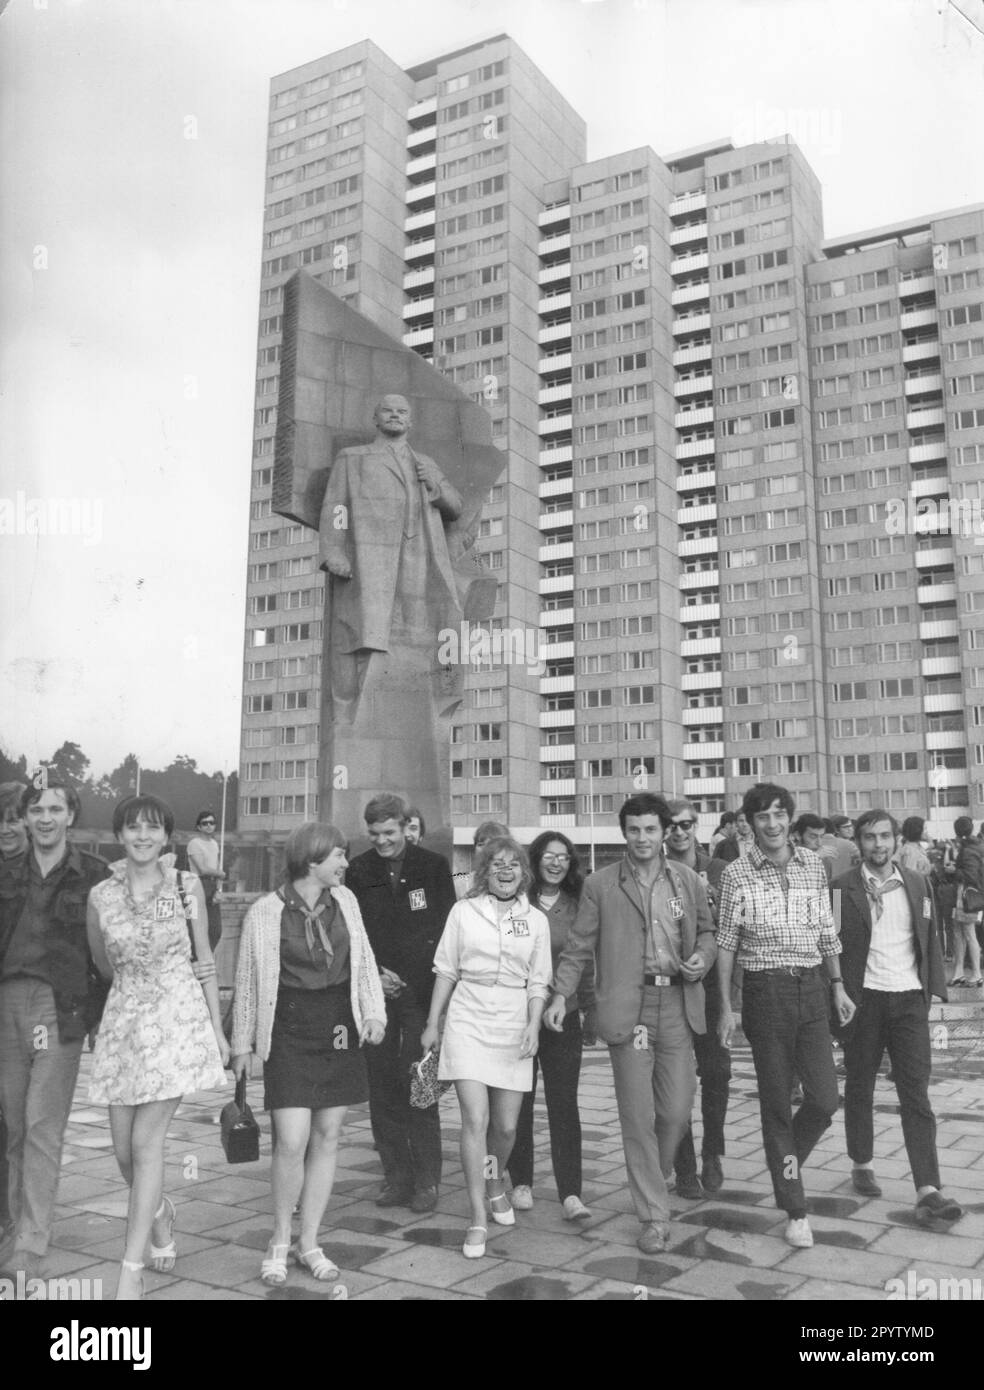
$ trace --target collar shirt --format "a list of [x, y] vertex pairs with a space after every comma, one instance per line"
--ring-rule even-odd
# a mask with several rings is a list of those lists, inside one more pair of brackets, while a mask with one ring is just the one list
[[434, 958], [434, 973], [440, 977], [484, 987], [499, 986], [526, 990], [529, 998], [549, 999], [552, 976], [552, 963], [549, 925], [543, 912], [531, 906], [524, 894], [520, 896], [501, 920], [497, 920], [495, 901], [490, 894], [457, 902], [449, 916]]
[[665, 854], [661, 851], [659, 861], [659, 872], [648, 887], [637, 872], [632, 860], [626, 855], [626, 862], [637, 890], [647, 925], [645, 956], [645, 973], [650, 974], [677, 975], [681, 970], [681, 935], [680, 920], [683, 914], [683, 905], [667, 875]]
[[797, 845], [785, 866], [774, 865], [755, 844], [747, 855], [729, 863], [722, 876], [718, 917], [717, 943], [720, 949], [735, 951], [739, 965], [751, 971], [780, 968], [819, 966], [822, 958], [839, 955], [840, 949], [830, 903], [825, 871], [818, 855]]
[[[879, 880], [866, 869], [861, 870], [866, 892], [872, 884], [874, 890], [884, 893], [880, 899], [881, 912], [878, 917], [872, 912], [872, 925], [863, 988], [885, 992], [900, 992], [921, 989], [916, 956], [916, 945], [909, 900], [900, 874], [895, 870], [886, 880]], [[885, 885], [896, 881], [900, 887], [885, 893]]]
[[49, 958], [52, 944], [47, 935], [53, 900], [69, 870], [79, 870], [70, 845], [59, 863], [43, 876], [34, 853], [29, 850], [25, 866], [27, 889], [24, 907], [3, 960], [2, 979], [8, 979], [23, 975], [53, 984]]

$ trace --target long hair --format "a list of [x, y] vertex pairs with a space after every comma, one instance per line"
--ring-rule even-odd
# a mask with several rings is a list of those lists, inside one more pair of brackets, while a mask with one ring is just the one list
[[517, 892], [528, 895], [533, 884], [533, 877], [525, 850], [512, 837], [498, 836], [486, 842], [480, 851], [474, 872], [472, 884], [468, 892], [467, 897], [479, 897], [491, 892], [489, 885], [492, 861], [497, 854], [503, 851], [515, 854], [519, 861], [522, 872], [521, 882]]
[[565, 835], [556, 831], [547, 831], [542, 833], [534, 840], [529, 849], [530, 868], [533, 878], [533, 885], [530, 896], [535, 905], [539, 906], [541, 884], [540, 877], [540, 867], [544, 853], [548, 845], [554, 841], [562, 843], [570, 859], [566, 875], [559, 885], [560, 890], [576, 900], [580, 899], [584, 878], [577, 849]]

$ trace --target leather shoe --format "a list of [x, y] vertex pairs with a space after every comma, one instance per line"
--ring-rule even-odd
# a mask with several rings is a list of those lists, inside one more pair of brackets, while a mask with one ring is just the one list
[[669, 1246], [669, 1230], [666, 1224], [653, 1221], [645, 1224], [641, 1233], [637, 1240], [637, 1246], [644, 1254], [655, 1254], [664, 1252]]
[[436, 1207], [438, 1199], [438, 1189], [435, 1185], [417, 1190], [410, 1201], [410, 1208], [414, 1213], [421, 1214], [433, 1211]]
[[936, 1220], [947, 1221], [955, 1221], [963, 1215], [963, 1210], [957, 1202], [947, 1197], [937, 1190], [929, 1193], [918, 1199], [915, 1208], [915, 1214], [918, 1221], [923, 1222]]
[[675, 1186], [676, 1195], [689, 1200], [702, 1200], [704, 1192], [696, 1172], [684, 1174], [677, 1174]]
[[855, 1191], [861, 1195], [873, 1198], [882, 1197], [882, 1190], [876, 1180], [872, 1168], [855, 1168], [852, 1173], [852, 1183]]
[[707, 1155], [702, 1159], [701, 1181], [706, 1193], [716, 1193], [723, 1185], [723, 1172], [720, 1157], [716, 1155]]
[[375, 1201], [376, 1206], [382, 1208], [401, 1206], [410, 1206], [412, 1194], [408, 1189], [385, 1183]]

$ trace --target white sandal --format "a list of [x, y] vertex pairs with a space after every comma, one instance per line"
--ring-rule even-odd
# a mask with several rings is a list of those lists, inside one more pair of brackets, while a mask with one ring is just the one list
[[305, 1252], [300, 1252], [296, 1245], [289, 1251], [295, 1262], [304, 1267], [313, 1278], [320, 1282], [337, 1279], [340, 1272], [338, 1268], [325, 1254], [321, 1247], [315, 1247]]
[[266, 1284], [276, 1286], [285, 1285], [287, 1278], [287, 1258], [290, 1248], [289, 1243], [279, 1244], [271, 1243], [268, 1249], [268, 1254], [261, 1262], [260, 1279]]
[[[143, 1278], [141, 1272], [145, 1267], [143, 1262], [136, 1262], [124, 1260], [121, 1261], [121, 1283], [122, 1281], [122, 1272], [132, 1273], [136, 1273], [140, 1276], [138, 1280], [139, 1292], [135, 1297], [142, 1300], [144, 1292]], [[118, 1283], [116, 1301], [134, 1301], [121, 1297]]]
[[153, 1220], [166, 1219], [168, 1224], [168, 1234], [170, 1238], [166, 1245], [157, 1248], [151, 1240], [150, 1247], [150, 1263], [153, 1270], [160, 1273], [170, 1273], [174, 1268], [177, 1252], [175, 1242], [173, 1238], [173, 1231], [176, 1214], [174, 1206], [170, 1199], [165, 1194], [162, 1198], [160, 1207]]
[[[486, 1252], [486, 1245], [487, 1227], [479, 1225], [473, 1225], [468, 1228], [462, 1250], [463, 1255], [467, 1258], [482, 1258]], [[468, 1240], [471, 1234], [476, 1231], [481, 1233], [481, 1242], [473, 1243]]]

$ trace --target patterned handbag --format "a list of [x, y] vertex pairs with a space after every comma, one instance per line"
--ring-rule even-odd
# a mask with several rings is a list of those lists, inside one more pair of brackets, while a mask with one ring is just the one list
[[437, 1103], [442, 1095], [451, 1087], [451, 1081], [438, 1081], [439, 1053], [432, 1048], [422, 1059], [412, 1065], [409, 1097], [410, 1105], [416, 1109], [427, 1109]]

